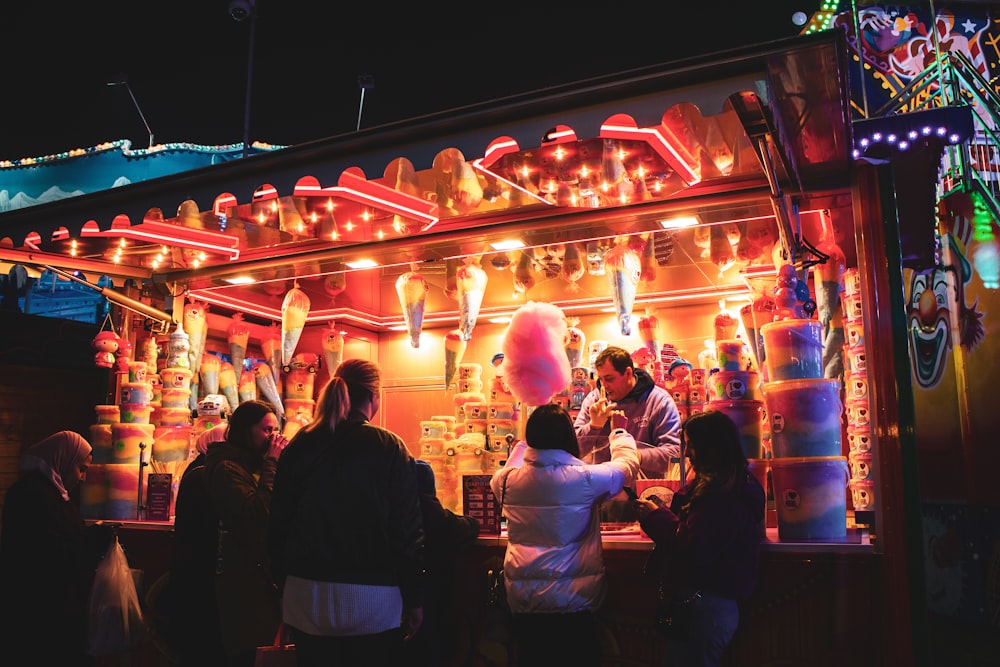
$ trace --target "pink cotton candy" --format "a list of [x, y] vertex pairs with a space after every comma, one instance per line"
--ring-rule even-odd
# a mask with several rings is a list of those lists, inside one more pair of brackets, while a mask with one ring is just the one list
[[504, 354], [503, 366], [506, 380], [513, 394], [526, 405], [536, 406], [547, 403], [553, 395], [567, 388], [570, 382], [571, 370], [564, 346], [567, 324], [561, 309], [551, 304], [530, 301], [514, 312], [502, 343], [502, 350]]

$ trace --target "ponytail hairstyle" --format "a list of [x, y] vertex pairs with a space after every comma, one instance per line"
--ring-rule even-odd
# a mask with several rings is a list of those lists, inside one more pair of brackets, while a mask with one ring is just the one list
[[330, 379], [320, 392], [314, 413], [313, 420], [301, 429], [307, 432], [326, 427], [332, 431], [349, 416], [353, 405], [358, 405], [370, 400], [381, 392], [381, 369], [373, 362], [362, 359], [349, 359], [341, 362]]

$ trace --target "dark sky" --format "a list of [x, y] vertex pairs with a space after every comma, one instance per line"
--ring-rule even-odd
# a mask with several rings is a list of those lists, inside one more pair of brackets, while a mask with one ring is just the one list
[[[367, 127], [555, 85], [799, 34], [791, 18], [796, 9], [811, 15], [820, 0], [772, 0], [750, 3], [663, 0], [657, 3], [609, 2], [602, 8], [577, 2], [561, 7], [523, 1], [516, 9], [501, 3], [350, 3], [310, 0], [259, 0], [254, 44], [250, 139], [278, 144], [294, 144], [355, 131], [361, 100], [358, 75], [372, 75], [375, 87], [365, 91], [360, 125]], [[0, 41], [5, 55], [0, 103], [0, 159], [40, 156], [127, 138], [137, 149], [148, 145], [148, 134], [124, 86], [110, 87], [105, 84], [124, 74], [158, 142], [187, 142], [214, 145], [240, 142], [243, 138], [251, 20], [238, 23], [228, 16], [229, 0], [92, 0], [10, 1], [0, 16]]]

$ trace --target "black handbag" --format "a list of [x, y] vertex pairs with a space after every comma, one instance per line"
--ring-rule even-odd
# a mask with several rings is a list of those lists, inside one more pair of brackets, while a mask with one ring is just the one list
[[[507, 601], [504, 570], [502, 564], [496, 568], [490, 568], [487, 572], [487, 606], [491, 608], [499, 609], [509, 614], [509, 607]], [[506, 477], [503, 484], [499, 511], [502, 515], [505, 497], [506, 487]], [[499, 546], [500, 540], [499, 533], [497, 539]]]
[[701, 592], [697, 591], [691, 596], [684, 598], [661, 598], [656, 607], [655, 625], [657, 633], [668, 639], [681, 640], [689, 640], [692, 625], [694, 601], [701, 597]]

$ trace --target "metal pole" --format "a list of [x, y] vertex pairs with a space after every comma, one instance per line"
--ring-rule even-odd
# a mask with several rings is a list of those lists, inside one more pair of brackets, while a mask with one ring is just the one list
[[128, 82], [125, 82], [125, 86], [134, 104], [147, 131], [149, 140], [149, 149], [154, 145], [154, 134], [149, 125]]
[[245, 159], [249, 155], [251, 99], [256, 26], [257, 18], [256, 3], [252, 3], [250, 12], [251, 18], [248, 46], [247, 73], [245, 107], [243, 141], [243, 156]]

